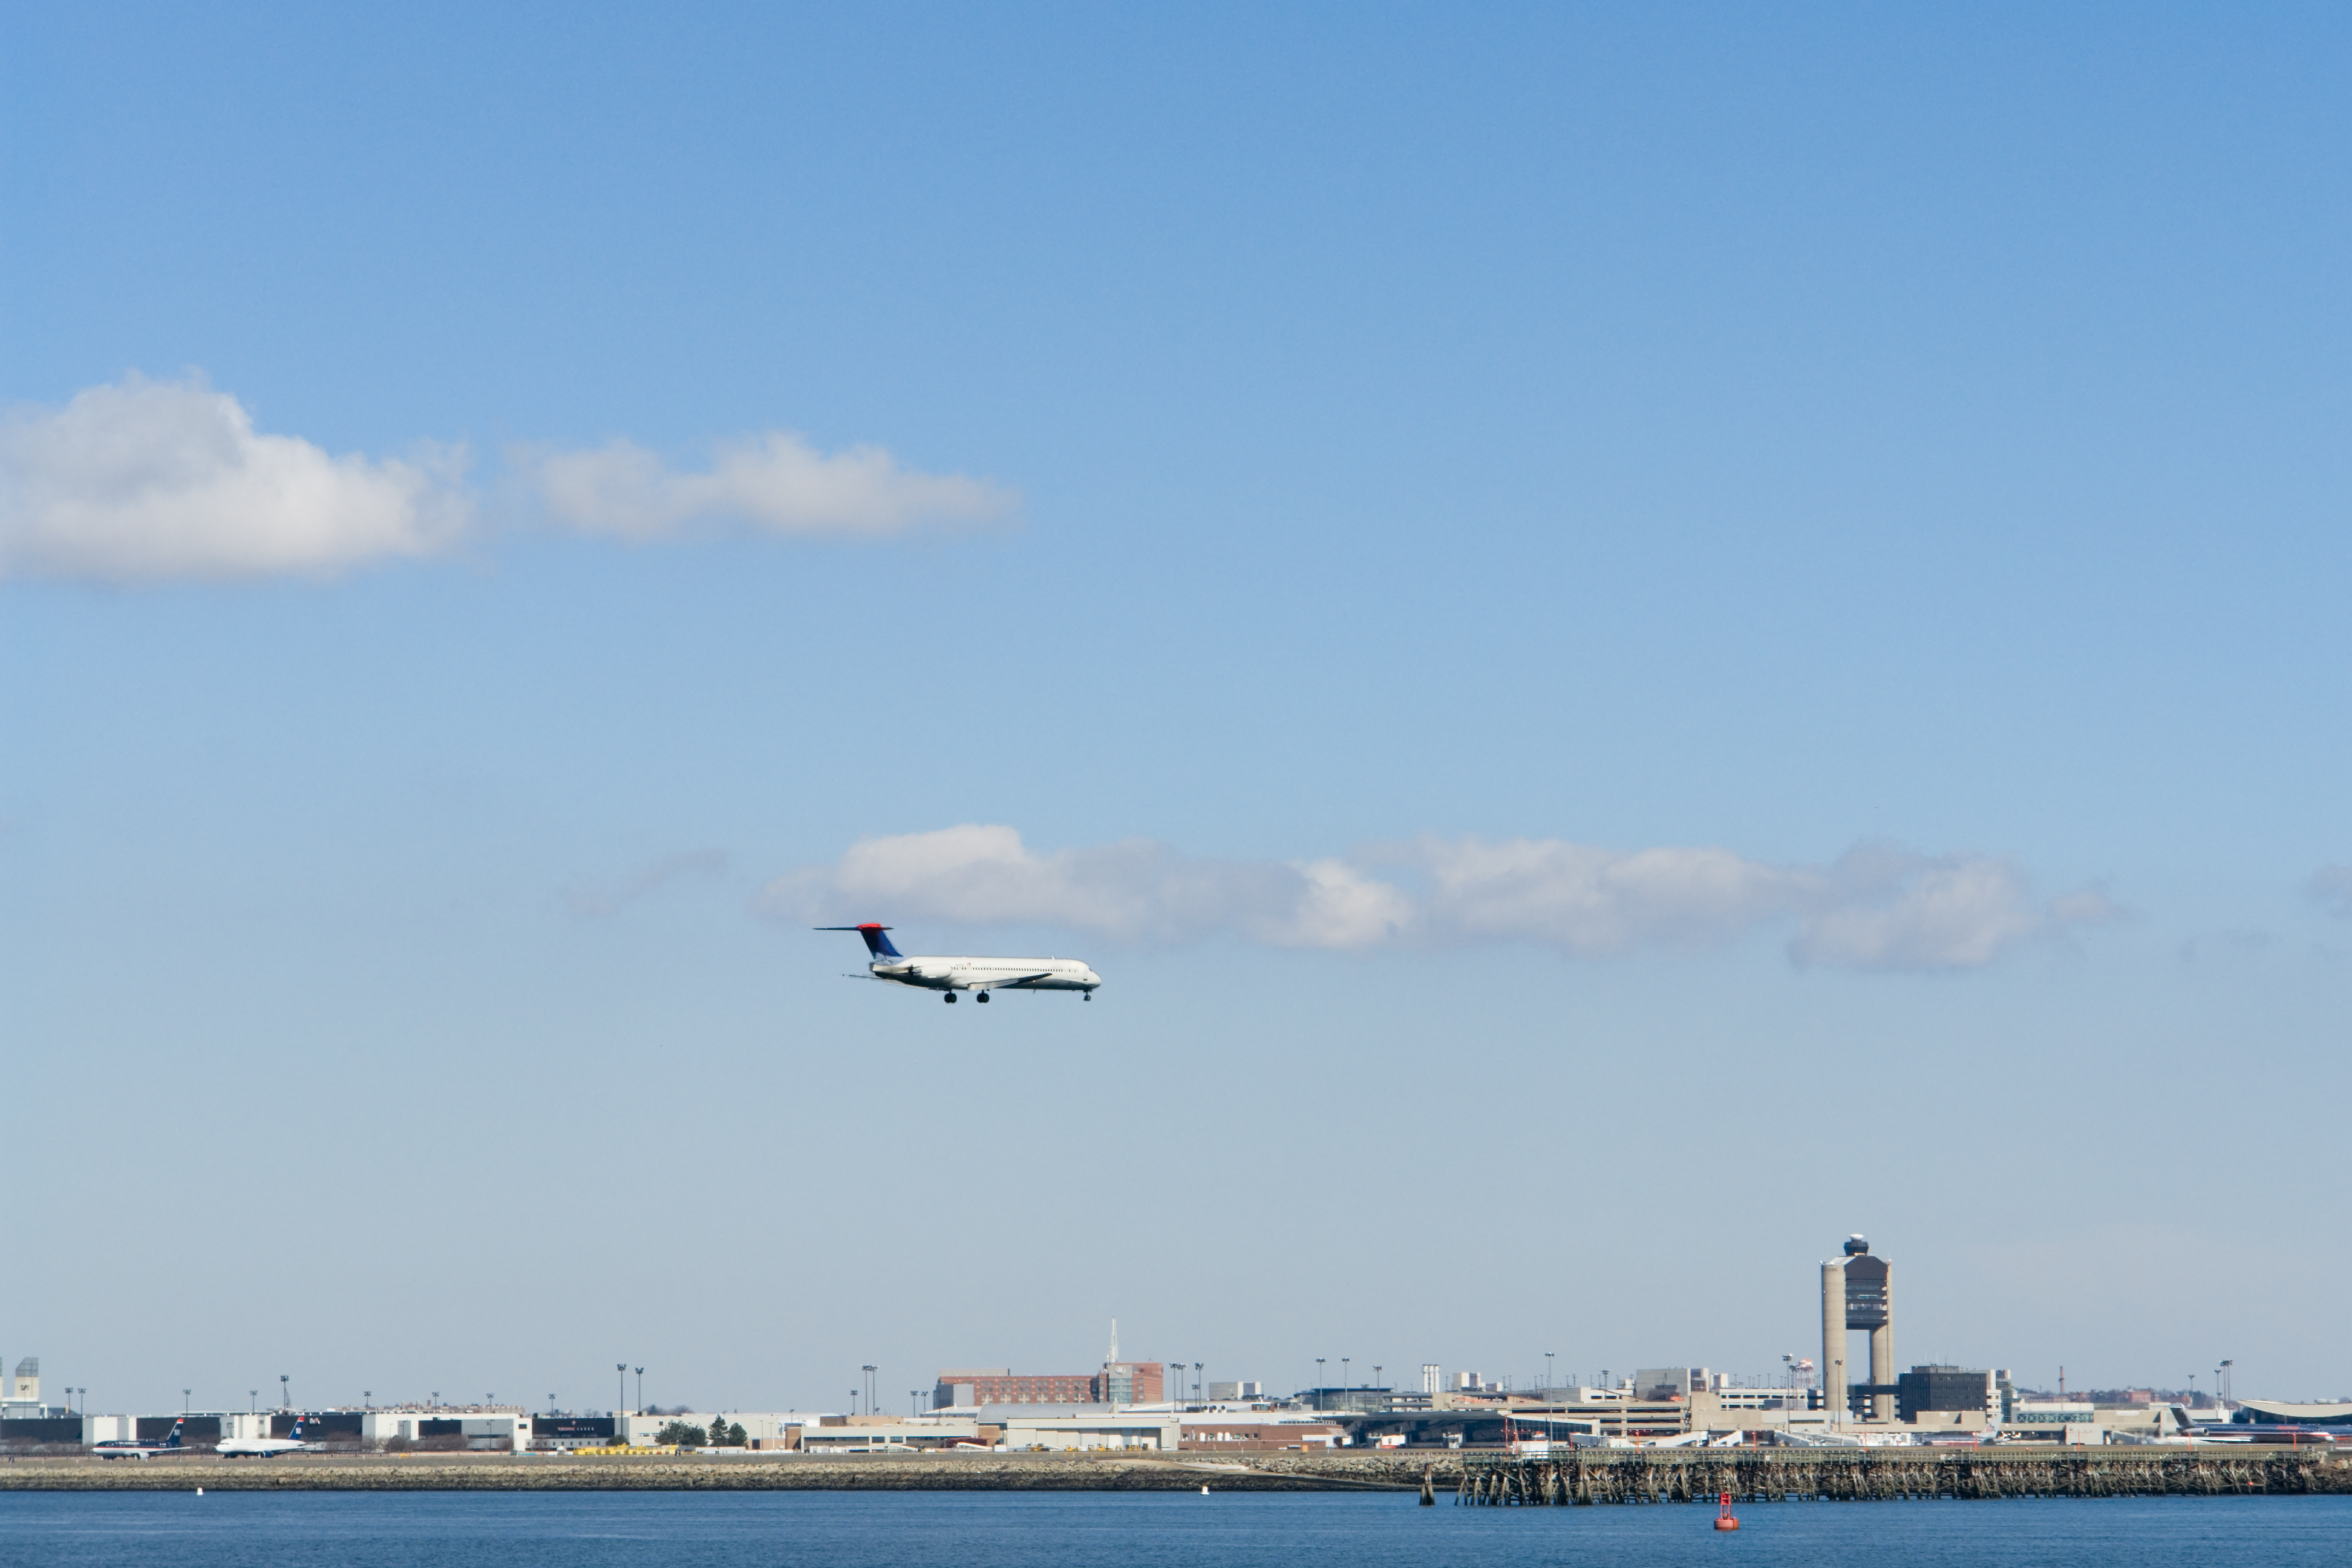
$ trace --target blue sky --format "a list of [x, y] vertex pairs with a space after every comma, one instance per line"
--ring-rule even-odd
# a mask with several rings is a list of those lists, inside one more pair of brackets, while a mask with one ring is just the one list
[[[411, 8], [381, 17], [233, 6], [18, 11], [0, 58], [0, 1028], [6, 1041], [0, 1355], [36, 1354], [110, 1409], [300, 1375], [317, 1399], [474, 1390], [590, 1405], [625, 1354], [661, 1402], [838, 1405], [860, 1363], [1085, 1368], [1116, 1314], [1126, 1350], [1292, 1385], [1315, 1358], [1512, 1373], [1687, 1362], [1760, 1373], [1808, 1342], [1813, 1262], [1858, 1228], [1897, 1263], [1898, 1356], [2175, 1384], [2233, 1355], [2243, 1392], [2338, 1394], [2352, 1380], [2338, 1337], [2233, 1286], [2249, 1270], [2319, 1300], [2349, 1287], [2324, 1167], [2342, 1136], [2352, 883], [2347, 756], [2347, 21], [2332, 8]], [[856, 948], [801, 926], [889, 919], [911, 948], [1083, 953], [1110, 982], [1095, 1002], [1012, 996], [984, 1011], [843, 983]]]

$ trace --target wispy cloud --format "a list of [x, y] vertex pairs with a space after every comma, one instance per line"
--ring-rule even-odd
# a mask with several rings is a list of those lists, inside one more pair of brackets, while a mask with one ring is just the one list
[[583, 885], [565, 889], [562, 901], [576, 915], [585, 918], [607, 918], [678, 881], [718, 876], [726, 871], [730, 858], [722, 849], [708, 847], [670, 854], [632, 872], [609, 886]]
[[103, 581], [333, 573], [384, 558], [423, 556], [447, 546], [467, 526], [472, 510], [457, 483], [464, 462], [461, 449], [429, 449], [412, 460], [334, 457], [299, 437], [257, 433], [247, 410], [194, 374], [180, 381], [151, 381], [136, 374], [78, 393], [63, 408], [25, 407], [0, 418], [0, 573]]
[[2320, 903], [2327, 912], [2339, 919], [2352, 920], [2352, 865], [2332, 864], [2322, 867], [2305, 884], [2307, 894]]
[[991, 482], [961, 475], [934, 475], [906, 468], [881, 447], [859, 445], [828, 456], [792, 431], [772, 431], [718, 445], [707, 471], [678, 471], [654, 453], [625, 438], [588, 450], [539, 454], [519, 448], [510, 459], [538, 492], [551, 521], [581, 531], [637, 540], [662, 537], [698, 526], [735, 524], [772, 534], [879, 538], [927, 525], [982, 523], [1004, 517], [1018, 505], [1015, 494]]
[[773, 880], [761, 894], [765, 907], [786, 918], [929, 920], [961, 925], [1046, 925], [1139, 944], [1179, 944], [1222, 933], [1282, 947], [1353, 950], [1399, 943], [1534, 942], [1577, 957], [1722, 946], [1765, 927], [1786, 928], [1791, 962], [1873, 971], [1979, 968], [2025, 942], [2116, 914], [2095, 889], [2042, 902], [2018, 868], [1988, 856], [1927, 856], [1891, 846], [1865, 844], [1826, 866], [1774, 866], [1717, 848], [1665, 847], [1621, 852], [1558, 840], [1427, 837], [1337, 858], [1245, 862], [1194, 858], [1148, 839], [1044, 853], [1030, 849], [1012, 826], [970, 825], [936, 831], [859, 840], [835, 864], [803, 868]]

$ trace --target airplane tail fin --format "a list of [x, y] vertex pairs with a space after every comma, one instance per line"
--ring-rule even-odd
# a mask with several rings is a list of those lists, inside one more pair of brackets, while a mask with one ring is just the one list
[[184, 1420], [175, 1419], [173, 1425], [162, 1446], [166, 1448], [178, 1448], [184, 1446]]
[[876, 959], [899, 959], [903, 957], [886, 934], [892, 928], [870, 922], [853, 926], [814, 928], [822, 931], [855, 931], [863, 937], [872, 957]]

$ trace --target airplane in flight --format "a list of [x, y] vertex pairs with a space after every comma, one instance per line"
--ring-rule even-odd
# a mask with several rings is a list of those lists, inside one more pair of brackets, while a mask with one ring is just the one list
[[145, 1459], [154, 1457], [194, 1452], [184, 1442], [183, 1421], [176, 1418], [167, 1436], [159, 1442], [135, 1438], [101, 1440], [92, 1445], [92, 1450], [100, 1459], [131, 1458]]
[[1089, 1002], [1094, 990], [1103, 984], [1101, 977], [1084, 962], [1054, 958], [1031, 958], [908, 956], [899, 952], [886, 933], [893, 928], [875, 923], [813, 929], [856, 932], [864, 938], [872, 957], [868, 973], [876, 980], [942, 992], [945, 1002], [954, 1004], [959, 991], [975, 991], [977, 1001], [985, 1004], [994, 990], [1077, 991]]
[[215, 1451], [221, 1458], [271, 1458], [285, 1454], [303, 1451], [315, 1446], [303, 1441], [302, 1434], [305, 1418], [298, 1417], [291, 1428], [291, 1436], [287, 1438], [266, 1437], [225, 1439], [217, 1445]]

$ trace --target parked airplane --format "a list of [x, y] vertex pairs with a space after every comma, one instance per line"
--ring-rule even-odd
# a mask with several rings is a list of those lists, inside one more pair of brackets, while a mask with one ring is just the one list
[[302, 1440], [304, 1419], [299, 1416], [292, 1426], [290, 1437], [285, 1438], [266, 1437], [225, 1439], [217, 1445], [215, 1451], [221, 1458], [269, 1458], [289, 1453], [303, 1451], [314, 1447]]
[[1093, 990], [1103, 984], [1100, 976], [1083, 962], [1053, 958], [1024, 958], [908, 956], [899, 952], [885, 933], [894, 928], [874, 923], [815, 929], [824, 931], [855, 931], [864, 938], [873, 960], [868, 970], [874, 979], [914, 987], [941, 991], [947, 1003], [956, 1002], [958, 991], [974, 991], [980, 1003], [987, 1003], [992, 990], [1078, 991], [1090, 1002]]
[[157, 1456], [194, 1452], [184, 1442], [183, 1421], [176, 1419], [167, 1436], [161, 1443], [134, 1438], [102, 1440], [92, 1445], [93, 1451], [100, 1458], [147, 1458]]

